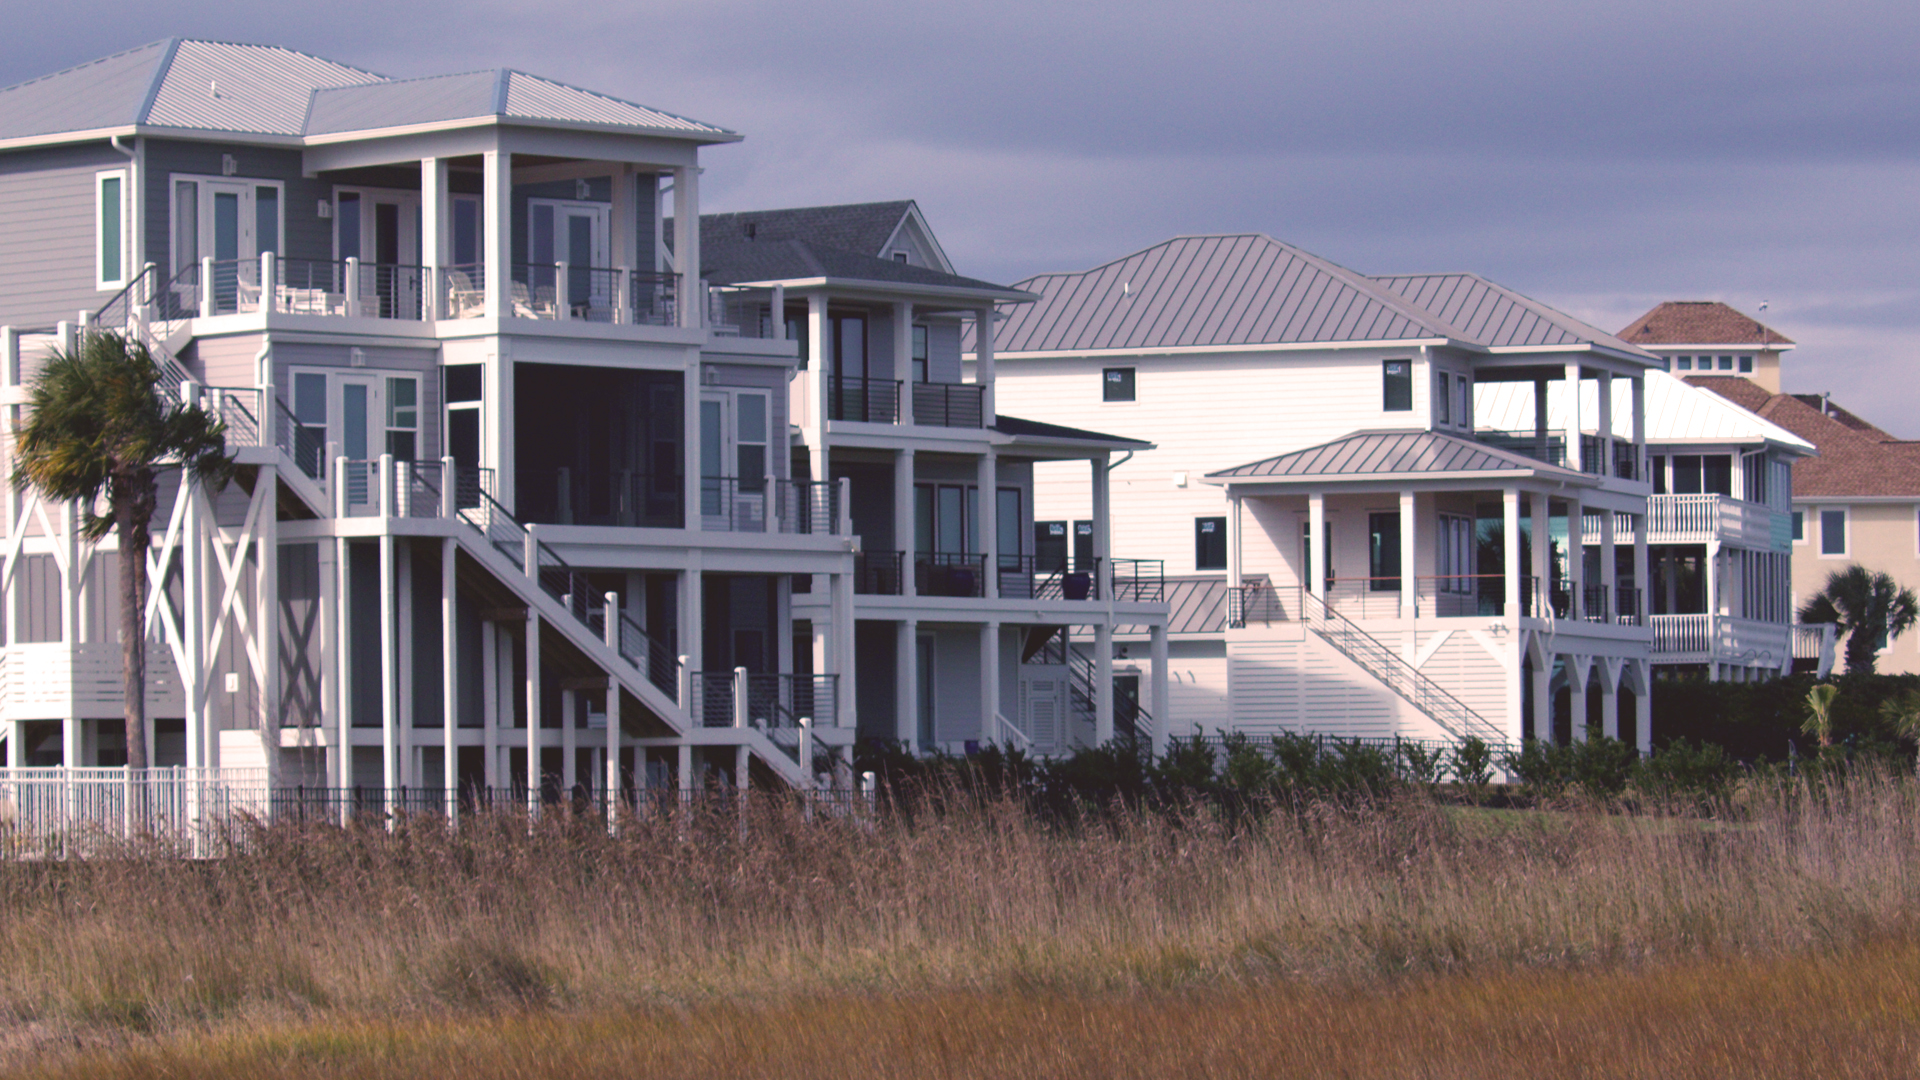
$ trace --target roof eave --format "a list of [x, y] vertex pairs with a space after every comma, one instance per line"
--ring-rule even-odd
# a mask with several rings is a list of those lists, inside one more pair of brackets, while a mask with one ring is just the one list
[[1129, 356], [1171, 356], [1222, 353], [1230, 354], [1287, 351], [1374, 349], [1399, 349], [1425, 347], [1451, 347], [1467, 351], [1484, 352], [1486, 348], [1476, 343], [1448, 338], [1386, 339], [1385, 340], [1287, 343], [1253, 343], [1214, 345], [1126, 347], [1056, 350], [995, 350], [996, 359], [1053, 359], [1100, 355], [1104, 357]]
[[1796, 343], [1791, 342], [1777, 343], [1736, 343], [1723, 342], [1677, 343], [1657, 342], [1638, 347], [1679, 350], [1696, 350], [1747, 349], [1759, 351], [1786, 351], [1796, 347]]
[[1201, 478], [1203, 482], [1224, 487], [1241, 486], [1296, 486], [1312, 484], [1406, 482], [1513, 479], [1534, 479], [1550, 481], [1566, 486], [1598, 487], [1602, 478], [1582, 473], [1525, 468], [1514, 469], [1422, 472], [1342, 473], [1323, 473], [1280, 476], [1266, 475], [1250, 475], [1232, 476], [1209, 474]]
[[80, 142], [105, 141], [115, 137], [130, 137], [143, 133], [138, 125], [129, 124], [110, 127], [87, 129], [69, 132], [49, 133], [0, 139], [0, 151], [60, 145]]
[[749, 288], [770, 288], [778, 286], [790, 290], [820, 290], [851, 289], [892, 293], [905, 293], [933, 298], [1023, 302], [1032, 302], [1041, 298], [1035, 294], [1013, 289], [981, 289], [966, 287], [890, 282], [873, 279], [834, 277], [811, 277], [807, 278], [753, 280], [727, 283], [732, 287]]
[[1517, 355], [1531, 353], [1559, 353], [1592, 352], [1640, 364], [1650, 368], [1659, 368], [1666, 359], [1632, 346], [1627, 351], [1599, 342], [1578, 342], [1555, 345], [1531, 345], [1489, 346], [1486, 351], [1494, 355]]
[[586, 131], [670, 139], [704, 145], [724, 144], [742, 141], [746, 136], [731, 131], [711, 132], [692, 132], [679, 129], [487, 114], [478, 116], [383, 128], [368, 128], [299, 137], [303, 146], [322, 146], [364, 140], [398, 137], [485, 127], [526, 127], [573, 131]]

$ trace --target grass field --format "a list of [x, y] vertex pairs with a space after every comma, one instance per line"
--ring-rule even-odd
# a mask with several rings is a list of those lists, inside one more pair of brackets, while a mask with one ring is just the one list
[[1711, 821], [1603, 813], [1457, 811], [1413, 797], [1225, 823], [1213, 814], [1120, 816], [1070, 829], [1044, 825], [1003, 804], [907, 822], [822, 823], [770, 806], [752, 817], [629, 825], [614, 838], [586, 825], [499, 818], [452, 832], [432, 822], [396, 831], [265, 830], [225, 859], [200, 864], [142, 855], [80, 863], [0, 866], [0, 1064], [58, 1075], [529, 1076], [826, 1075], [1249, 1075], [1915, 1075], [1920, 941], [1920, 789], [1906, 780], [1861, 778], [1817, 789], [1749, 791], [1739, 812]]

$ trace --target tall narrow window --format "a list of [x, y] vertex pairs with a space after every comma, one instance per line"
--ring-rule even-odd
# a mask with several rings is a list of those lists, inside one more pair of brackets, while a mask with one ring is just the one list
[[1388, 360], [1383, 363], [1383, 411], [1411, 411], [1413, 404], [1412, 366], [1409, 360]]
[[1824, 509], [1819, 513], [1820, 527], [1820, 551], [1823, 556], [1844, 556], [1848, 553], [1847, 532], [1847, 512], [1843, 509]]
[[1018, 567], [1022, 549], [1022, 492], [1019, 488], [1003, 488], [997, 490], [996, 520], [997, 548], [1002, 566]]
[[1448, 374], [1444, 372], [1436, 372], [1434, 402], [1437, 422], [1444, 424], [1452, 424], [1450, 387]]
[[1399, 591], [1401, 569], [1400, 516], [1399, 512], [1381, 512], [1369, 514], [1369, 592]]
[[126, 173], [121, 171], [98, 174], [97, 179], [98, 240], [97, 247], [97, 288], [119, 288], [125, 284], [126, 255], [125, 250], [125, 209]]
[[741, 393], [735, 396], [736, 420], [736, 456], [737, 474], [742, 491], [760, 492], [763, 488], [769, 463], [767, 441], [768, 429], [766, 395]]
[[280, 250], [280, 213], [279, 202], [280, 190], [278, 186], [256, 185], [254, 195], [256, 253], [272, 252], [278, 254]]
[[1037, 571], [1043, 573], [1063, 571], [1068, 568], [1068, 521], [1037, 521], [1034, 525], [1034, 552]]
[[1227, 570], [1228, 558], [1226, 517], [1203, 517], [1195, 519], [1195, 567], [1196, 571]]
[[392, 455], [396, 460], [411, 461], [416, 459], [419, 429], [418, 381], [411, 377], [388, 377], [386, 386], [387, 412], [386, 452]]
[[1090, 521], [1074, 521], [1073, 526], [1073, 547], [1074, 569], [1079, 570], [1094, 570], [1094, 523]]
[[1794, 543], [1805, 543], [1805, 511], [1796, 510], [1791, 512], [1791, 538]]
[[929, 357], [928, 328], [924, 326], [912, 326], [912, 378], [914, 382], [924, 383], [929, 381]]
[[175, 272], [198, 263], [200, 258], [198, 214], [199, 208], [199, 184], [194, 181], [179, 181], [175, 183], [172, 219], [172, 266]]

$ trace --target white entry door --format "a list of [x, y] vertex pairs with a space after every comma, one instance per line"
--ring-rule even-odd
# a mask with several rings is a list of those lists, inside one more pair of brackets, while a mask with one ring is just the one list
[[334, 381], [334, 405], [329, 436], [340, 448], [339, 453], [351, 462], [345, 481], [349, 512], [378, 503], [378, 493], [372, 478], [376, 472], [374, 463], [383, 451], [385, 400], [383, 380], [376, 376], [340, 375]]
[[337, 258], [342, 262], [353, 257], [359, 266], [359, 277], [345, 289], [358, 301], [360, 313], [367, 317], [418, 318], [423, 291], [420, 200], [416, 193], [347, 188], [336, 192], [335, 228]]

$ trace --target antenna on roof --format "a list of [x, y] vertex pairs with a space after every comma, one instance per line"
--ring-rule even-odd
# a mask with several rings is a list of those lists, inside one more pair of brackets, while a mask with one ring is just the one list
[[1123, 297], [1130, 296], [1130, 281], [1128, 282], [1123, 282]]
[[210, 80], [210, 98], [218, 99], [220, 96], [217, 85], [217, 80]]

